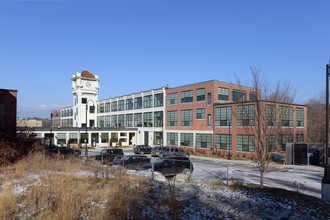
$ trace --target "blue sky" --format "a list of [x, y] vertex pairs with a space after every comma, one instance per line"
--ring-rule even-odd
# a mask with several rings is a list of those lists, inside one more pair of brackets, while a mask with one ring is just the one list
[[298, 90], [298, 103], [303, 103], [320, 92], [325, 86], [325, 66], [330, 60], [330, 1], [274, 0], [153, 0], [0, 0], [0, 88], [18, 89], [18, 117], [49, 117], [50, 111], [65, 106], [72, 105], [71, 75], [78, 71], [87, 70], [92, 73], [100, 75], [100, 99], [123, 95], [168, 85], [172, 87], [214, 79], [224, 81], [235, 82], [234, 73], [244, 81], [251, 79], [250, 66], [257, 66], [270, 81], [291, 80]]

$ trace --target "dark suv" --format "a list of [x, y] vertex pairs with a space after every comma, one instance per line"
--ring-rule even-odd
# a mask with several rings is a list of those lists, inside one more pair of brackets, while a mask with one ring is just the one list
[[[184, 157], [165, 157], [161, 158], [158, 158], [158, 159], [154, 161], [154, 171], [158, 171], [159, 172], [166, 177], [173, 177], [177, 174], [182, 173], [189, 177], [192, 173], [194, 169], [193, 165], [189, 159], [190, 158]], [[140, 170], [151, 170], [152, 168], [152, 163], [142, 166]]]
[[151, 161], [149, 157], [140, 155], [127, 155], [129, 156], [124, 156], [120, 161], [116, 161], [111, 164], [114, 165], [119, 165], [124, 167], [125, 168], [130, 169], [134, 169], [138, 170], [141, 166], [148, 164]]
[[154, 147], [151, 152], [151, 156], [153, 157], [157, 156], [158, 157], [162, 151], [166, 149], [166, 147], [162, 146], [158, 147]]
[[124, 157], [124, 154], [123, 149], [102, 149], [100, 153], [100, 154], [94, 156], [90, 156], [93, 158], [101, 161], [105, 164], [107, 164], [116, 160], [119, 160]]
[[150, 146], [146, 145], [137, 145], [134, 149], [134, 153], [137, 154], [143, 154], [141, 155], [146, 154], [150, 154], [152, 149]]
[[170, 148], [166, 148], [160, 155], [160, 156], [165, 157], [173, 157], [171, 156], [180, 157], [189, 157], [190, 155], [190, 153], [183, 150], [179, 148], [172, 147]]

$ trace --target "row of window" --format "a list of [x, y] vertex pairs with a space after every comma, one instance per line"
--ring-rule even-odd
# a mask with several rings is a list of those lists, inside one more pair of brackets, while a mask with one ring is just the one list
[[163, 113], [164, 112], [161, 111], [157, 112], [147, 112], [143, 113], [127, 114], [102, 116], [98, 116], [98, 127], [163, 127]]
[[111, 102], [101, 103], [98, 104], [98, 113], [113, 112], [129, 110], [140, 109], [144, 108], [161, 107], [163, 106], [163, 93], [159, 93], [159, 94], [150, 95], [142, 97], [137, 97], [124, 100], [115, 101]]
[[73, 119], [71, 118], [69, 119], [61, 119], [61, 126], [64, 127], [73, 127]]
[[[119, 138], [120, 140], [121, 138], [122, 142], [127, 142], [127, 136], [128, 136], [126, 132], [120, 132], [118, 135], [118, 132], [111, 132], [109, 136], [109, 133], [91, 133], [91, 137], [94, 143], [99, 143], [100, 139], [102, 144], [103, 143], [109, 143], [110, 138], [111, 138], [113, 142], [118, 142]], [[65, 133], [57, 133], [56, 136], [57, 140], [57, 144], [66, 144], [68, 140], [72, 144], [77, 144], [78, 140], [82, 141], [80, 142], [85, 144], [86, 136], [87, 138], [86, 133], [80, 133], [80, 138], [78, 137], [79, 135], [78, 133], [69, 133], [68, 135]], [[42, 138], [42, 134], [38, 133], [37, 134], [36, 138]], [[88, 137], [87, 140], [88, 142]]]
[[[233, 102], [237, 102], [246, 101], [246, 96], [247, 92], [246, 91], [238, 90], [232, 90], [232, 100]], [[181, 94], [181, 98], [180, 103], [189, 103], [193, 102], [194, 98], [193, 94], [193, 90], [190, 90], [186, 91], [182, 91]], [[218, 89], [218, 100], [227, 101], [229, 101], [229, 89], [220, 87]], [[178, 93], [172, 93], [167, 95], [167, 105], [173, 105], [178, 104]], [[201, 88], [196, 90], [196, 102], [205, 101], [206, 94], [205, 92], [205, 88]], [[254, 102], [257, 98], [257, 94], [253, 92], [249, 92], [249, 100]], [[207, 105], [211, 104], [211, 93], [207, 93]]]
[[[237, 106], [237, 126], [255, 126], [255, 105], [246, 105], [244, 106]], [[232, 125], [232, 107], [219, 107], [215, 109], [215, 126], [228, 126]], [[293, 107], [279, 107], [279, 118], [280, 126], [286, 126], [293, 127]], [[276, 110], [275, 106], [271, 105], [266, 105], [266, 122], [268, 126], [276, 126]], [[193, 126], [193, 110], [181, 110], [181, 119], [180, 117], [181, 126]], [[167, 126], [172, 127], [178, 126], [178, 111], [177, 110], [173, 111], [167, 111]], [[296, 127], [304, 127], [304, 109], [300, 108], [296, 108]], [[196, 109], [196, 119], [205, 119], [205, 108], [201, 109]], [[208, 118], [208, 126], [210, 126], [211, 115], [209, 113]]]
[[71, 108], [69, 109], [67, 109], [61, 110], [61, 117], [72, 117], [73, 115], [73, 109]]
[[[179, 134], [177, 133], [167, 132], [167, 145], [178, 146], [195, 147], [193, 142], [194, 138], [194, 134], [190, 133], [180, 133], [180, 144], [178, 140]], [[237, 151], [248, 152], [255, 152], [255, 139], [254, 135], [237, 135]], [[216, 134], [215, 139], [215, 149], [227, 150], [232, 149], [232, 135], [224, 134]], [[212, 134], [200, 134], [196, 133], [196, 148], [212, 148]], [[279, 144], [279, 151], [285, 151], [286, 147], [286, 143], [293, 143], [293, 135], [279, 135], [278, 146]], [[276, 135], [271, 135], [266, 137], [266, 145], [268, 152], [276, 152]], [[296, 142], [304, 142], [304, 134], [296, 134]]]

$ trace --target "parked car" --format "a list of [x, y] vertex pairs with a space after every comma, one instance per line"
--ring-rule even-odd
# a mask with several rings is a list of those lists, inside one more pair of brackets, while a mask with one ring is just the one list
[[152, 149], [150, 146], [146, 145], [137, 145], [134, 149], [134, 153], [137, 154], [150, 154]]
[[116, 160], [119, 160], [123, 158], [124, 156], [124, 154], [123, 149], [102, 149], [100, 153], [101, 154], [90, 156], [93, 158], [97, 160], [101, 161], [105, 164], [107, 164]]
[[189, 157], [190, 155], [190, 153], [183, 150], [179, 148], [172, 147], [170, 148], [166, 148], [161, 154], [162, 157], [171, 157], [173, 156], [178, 157]]
[[166, 147], [162, 146], [159, 147], [154, 147], [151, 152], [151, 156], [154, 157], [158, 156], [156, 157], [158, 157], [160, 152], [164, 152], [162, 151], [166, 149]]
[[[164, 157], [162, 158], [158, 158], [158, 159], [154, 161], [154, 171], [158, 171], [159, 172], [166, 177], [173, 177], [178, 174], [182, 173], [189, 177], [192, 173], [194, 169], [193, 165], [189, 159], [190, 158], [184, 157]], [[152, 167], [151, 163], [141, 167], [140, 170], [150, 170], [151, 172]]]
[[126, 155], [128, 156], [124, 156], [120, 161], [115, 161], [110, 165], [119, 165], [124, 167], [125, 168], [130, 169], [134, 169], [138, 170], [141, 166], [148, 164], [151, 161], [149, 157], [141, 155]]
[[48, 152], [51, 154], [55, 154], [60, 153], [64, 155], [73, 155], [77, 156], [81, 154], [81, 151], [76, 149], [73, 149], [69, 147], [55, 147], [51, 149]]

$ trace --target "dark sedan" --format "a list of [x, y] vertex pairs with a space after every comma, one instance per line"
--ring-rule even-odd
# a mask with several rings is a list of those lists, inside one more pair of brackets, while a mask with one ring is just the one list
[[146, 154], [150, 154], [152, 149], [150, 146], [146, 145], [137, 145], [134, 149], [134, 153], [137, 154], [143, 154], [141, 155]]
[[129, 156], [124, 156], [120, 161], [116, 161], [111, 164], [114, 165], [119, 165], [124, 167], [125, 168], [130, 169], [134, 169], [138, 170], [141, 166], [148, 164], [151, 161], [149, 157], [140, 155], [127, 155]]
[[60, 153], [64, 155], [80, 155], [81, 153], [81, 151], [79, 150], [73, 149], [69, 147], [56, 147], [54, 148], [49, 150], [49, 153], [54, 154]]
[[[177, 174], [182, 173], [189, 177], [191, 177], [190, 176], [194, 169], [193, 165], [189, 159], [190, 158], [184, 157], [164, 157], [158, 159], [154, 161], [154, 171], [158, 171], [159, 172], [166, 177], [173, 177]], [[152, 163], [142, 166], [140, 170], [151, 170], [152, 168]]]

